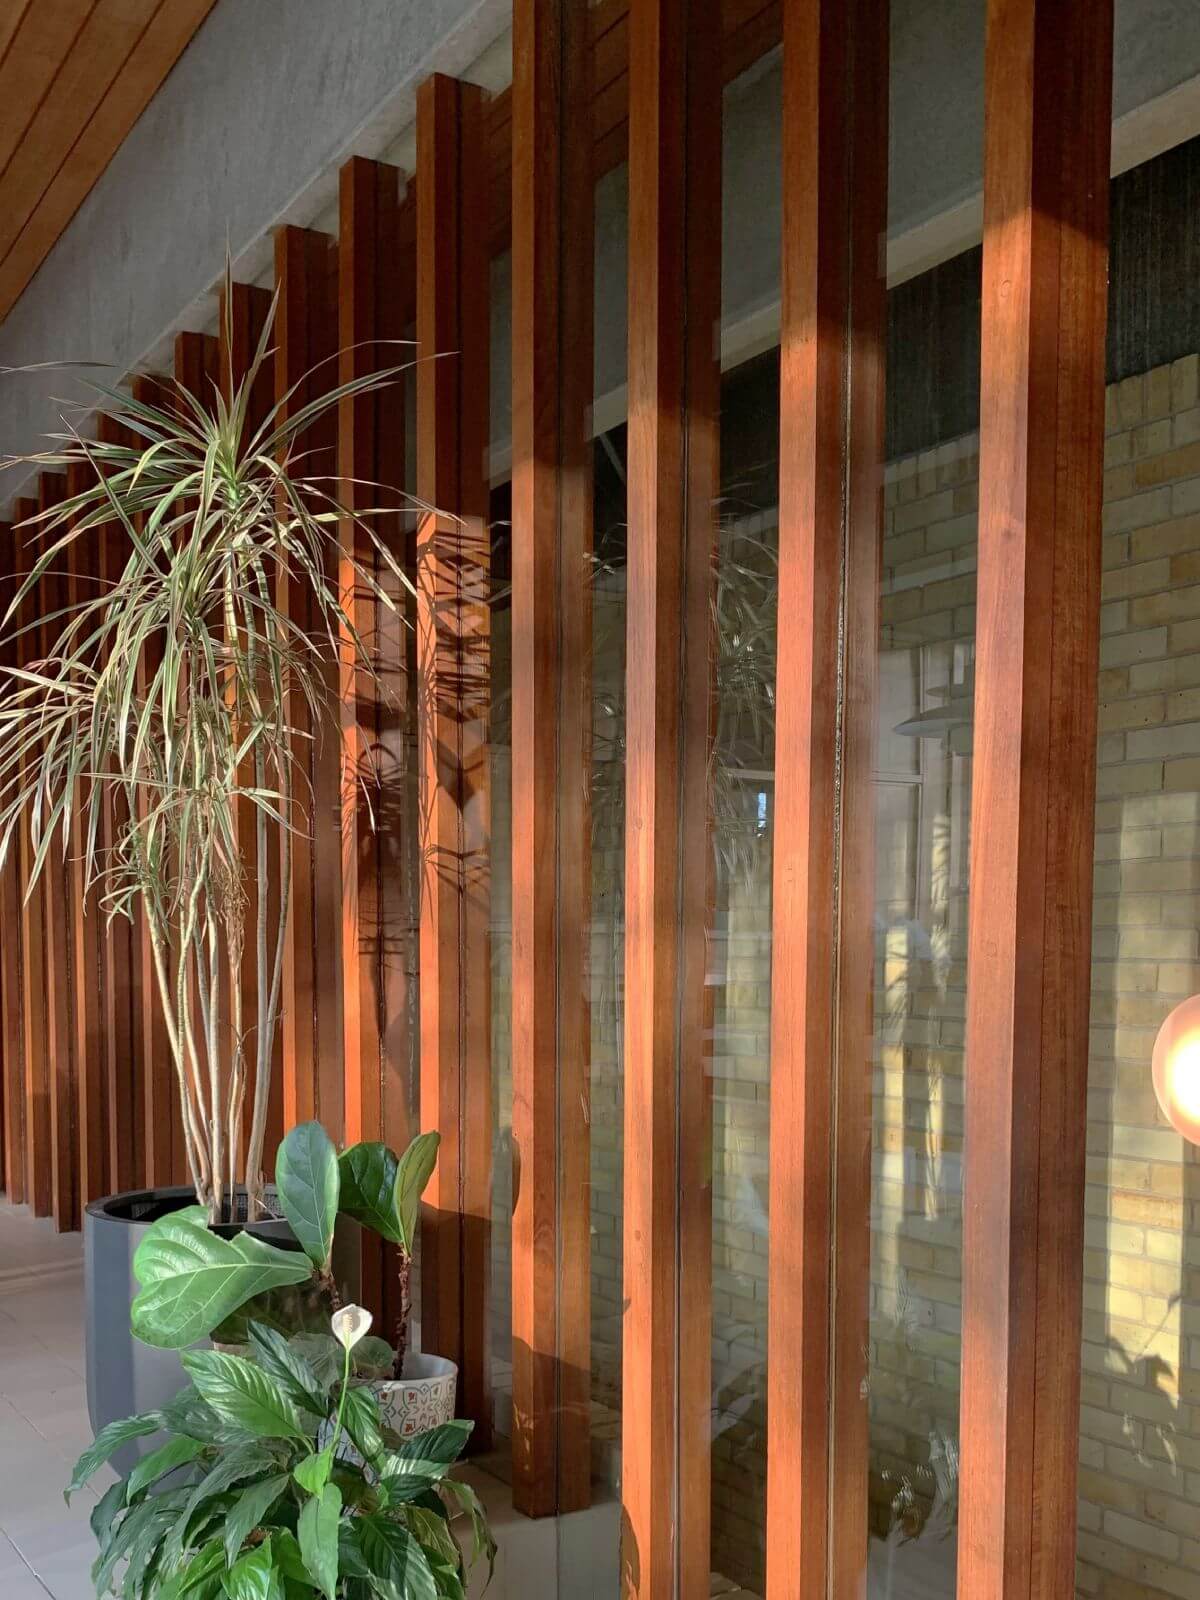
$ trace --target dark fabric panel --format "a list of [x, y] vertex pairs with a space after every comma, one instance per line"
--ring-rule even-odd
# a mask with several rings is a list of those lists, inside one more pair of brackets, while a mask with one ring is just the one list
[[888, 296], [888, 319], [886, 453], [891, 460], [974, 430], [979, 419], [981, 286], [982, 250], [979, 245], [892, 289]]
[[[1200, 141], [1197, 137], [1120, 176], [1111, 184], [1111, 242], [1107, 376], [1110, 383], [1200, 351]], [[972, 431], [978, 426], [980, 338], [981, 247], [975, 247], [890, 291], [888, 301], [887, 455], [892, 460]]]

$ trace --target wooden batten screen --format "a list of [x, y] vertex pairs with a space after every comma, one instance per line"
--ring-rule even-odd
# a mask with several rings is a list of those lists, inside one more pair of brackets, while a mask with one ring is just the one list
[[514, 1186], [512, 1258], [513, 1477], [515, 1506], [529, 1516], [579, 1510], [590, 1501], [590, 1270], [589, 1115], [590, 1013], [586, 991], [585, 941], [590, 912], [590, 572], [593, 493], [588, 422], [592, 392], [593, 130], [582, 108], [590, 105], [589, 9], [586, 0], [518, 0], [514, 13], [512, 256], [513, 264], [512, 667], [513, 967], [512, 1031]]
[[1052, 1599], [1074, 1590], [1097, 704], [1113, 14], [1106, 0], [991, 0], [986, 66], [978, 613], [968, 963], [959, 1594], [972, 1600]]
[[[274, 365], [270, 342], [262, 349], [263, 336], [271, 310], [272, 295], [266, 288], [232, 281], [221, 293], [218, 333], [217, 380], [227, 404], [241, 386], [261, 349], [263, 357], [251, 390], [242, 439], [245, 448], [270, 417], [274, 406]], [[270, 851], [259, 869], [256, 807], [245, 799], [235, 808], [234, 819], [249, 901], [257, 907], [260, 882], [265, 892], [269, 927], [277, 924], [280, 906], [278, 873], [272, 871]], [[264, 1148], [268, 1170], [284, 1130], [282, 1066], [282, 1039], [276, 1030], [265, 1130]], [[243, 954], [242, 989], [245, 997], [258, 995], [258, 954], [255, 941], [246, 940]], [[255, 782], [253, 757], [246, 760], [242, 781], [247, 787]]]
[[[340, 174], [339, 277], [339, 384], [393, 372], [380, 386], [341, 400], [339, 411], [340, 502], [349, 514], [341, 521], [338, 589], [346, 620], [340, 643], [342, 974], [345, 1140], [381, 1140], [402, 1151], [413, 1134], [410, 1066], [416, 1041], [410, 1037], [414, 922], [407, 865], [410, 842], [406, 808], [411, 730], [409, 650], [412, 608], [391, 564], [411, 570], [410, 524], [400, 505], [406, 478], [405, 380], [399, 371], [412, 360], [403, 335], [412, 314], [414, 255], [400, 240], [402, 174], [395, 168], [355, 157]], [[392, 1314], [392, 1252], [364, 1239], [364, 1294]]]
[[[25, 1199], [37, 1217], [52, 1214], [50, 1107], [50, 1070], [48, 1061], [45, 968], [45, 899], [41, 884], [28, 892], [35, 850], [28, 816], [23, 815], [19, 829], [19, 865], [21, 889], [21, 961], [25, 1118]], [[26, 665], [40, 658], [40, 643], [36, 620], [44, 606], [38, 587], [27, 594], [18, 614], [19, 634], [17, 646], [19, 661]], [[39, 501], [29, 496], [16, 501], [19, 572], [27, 575], [36, 556], [36, 520]]]
[[[328, 679], [341, 737], [314, 744], [293, 853], [274, 1129], [319, 1116], [337, 1137], [404, 1144], [410, 1123], [409, 1067], [419, 1054], [420, 1123], [444, 1142], [422, 1216], [422, 1343], [460, 1366], [459, 1407], [485, 1449], [493, 1418], [489, 1374], [493, 1107], [489, 915], [492, 595], [487, 476], [492, 255], [512, 236], [513, 1499], [531, 1517], [586, 1507], [590, 1493], [589, 1044], [592, 215], [596, 177], [629, 153], [625, 956], [621, 1493], [624, 1591], [648, 1600], [709, 1594], [712, 1374], [711, 1031], [705, 933], [713, 923], [707, 765], [712, 747], [715, 506], [718, 495], [722, 85], [780, 37], [784, 45], [778, 651], [771, 1014], [766, 1590], [768, 1600], [857, 1600], [865, 1592], [876, 694], [886, 324], [888, 12], [870, 0], [515, 0], [512, 94], [489, 101], [478, 87], [435, 76], [417, 97], [417, 175], [402, 200], [400, 174], [355, 158], [341, 173], [340, 240], [288, 226], [278, 233], [271, 375], [258, 386], [254, 417], [404, 357], [390, 346], [416, 322], [416, 490], [426, 510], [409, 530], [404, 385], [352, 400], [299, 443], [300, 470], [341, 484], [339, 564], [330, 551], [351, 627], [368, 646], [375, 674], [353, 661], [348, 627]], [[982, 303], [981, 460], [969, 976], [958, 1595], [962, 1600], [1060, 1600], [1074, 1585], [1113, 0], [989, 0]], [[68, 1226], [101, 1189], [169, 1181], [183, 1150], [142, 921], [105, 926], [86, 902], [78, 864], [59, 850], [31, 895], [28, 822], [0, 876], [3, 1175], [11, 1197]], [[269, 311], [264, 290], [234, 285], [218, 360], [211, 341], [185, 336], [176, 371], [195, 387], [245, 372]], [[112, 578], [126, 554], [124, 534], [105, 526], [20, 609], [29, 623], [94, 574]], [[418, 590], [407, 631], [357, 578], [355, 561], [394, 582], [355, 518], [369, 512]], [[11, 595], [32, 530], [7, 530], [1, 589]], [[6, 664], [34, 661], [48, 643], [45, 627], [0, 643]], [[14, 519], [33, 519], [72, 486], [47, 475]], [[280, 574], [279, 604], [314, 625], [305, 585]], [[387, 1305], [385, 1256], [368, 1261], [367, 1294]], [[405, 830], [413, 758], [417, 824]], [[101, 849], [123, 820], [104, 808]]]
[[[181, 1109], [163, 1010], [159, 1003], [154, 952], [149, 919], [140, 911], [133, 912], [134, 968], [134, 1019], [140, 1035], [140, 1083], [144, 1139], [145, 1183], [154, 1187], [187, 1181]], [[132, 384], [133, 400], [145, 405], [161, 409], [174, 405], [170, 384], [157, 376], [137, 375]], [[162, 644], [152, 639], [143, 652], [137, 675], [137, 693], [146, 696], [161, 662]], [[149, 803], [142, 785], [135, 803], [143, 807]]]
[[706, 1028], [705, 935], [711, 923], [707, 777], [713, 707], [711, 620], [718, 481], [721, 109], [719, 8], [710, 0], [632, 0], [629, 21], [628, 533], [625, 912], [624, 1287], [622, 1416], [623, 1567], [627, 1593], [649, 1597], [707, 1594], [710, 1553], [711, 1169], [709, 1160], [711, 1028]]
[[417, 333], [419, 354], [453, 353], [419, 362], [417, 385], [417, 487], [421, 502], [438, 510], [420, 517], [416, 552], [420, 858], [420, 1097], [422, 1124], [442, 1132], [441, 1154], [423, 1208], [422, 1333], [428, 1345], [459, 1363], [459, 1410], [475, 1422], [474, 1444], [485, 1447], [491, 1427], [487, 1339], [492, 1126], [490, 1053], [489, 832], [490, 559], [484, 457], [488, 442], [489, 272], [486, 238], [478, 223], [486, 207], [482, 90], [437, 75], [419, 86], [417, 106]]
[[[5, 1193], [13, 1204], [24, 1204], [26, 1183], [25, 1162], [27, 1110], [24, 1089], [24, 1038], [22, 1022], [22, 964], [21, 941], [22, 885], [19, 840], [16, 835], [0, 874], [0, 916], [3, 920], [4, 937], [0, 940], [0, 1062], [3, 1072], [3, 1148]], [[6, 616], [17, 592], [20, 568], [19, 535], [11, 523], [0, 524], [0, 550], [4, 551], [0, 579], [0, 615]], [[4, 674], [21, 663], [22, 642], [14, 637], [15, 619], [4, 624], [0, 645], [0, 668]]]
[[881, 271], [886, 214], [888, 51], [886, 13], [866, 0], [786, 0], [783, 17], [784, 129], [780, 424], [779, 601], [771, 1041], [767, 1551], [767, 1591], [772, 1600], [857, 1595], [865, 1566], [867, 1530], [866, 1352], [870, 1191], [870, 1060], [873, 947], [874, 666], [878, 648], [878, 597], [882, 524], [884, 293]]
[[[341, 893], [337, 828], [340, 762], [337, 740], [326, 738], [312, 741], [306, 792], [293, 794], [294, 820], [281, 1015], [284, 1121], [286, 1126], [318, 1118], [340, 1133], [343, 1111], [341, 994], [339, 981]], [[278, 301], [274, 343], [277, 404], [280, 422], [335, 385], [337, 261], [333, 239], [316, 231], [284, 226], [275, 237], [275, 272]], [[293, 451], [292, 474], [321, 480], [327, 492], [336, 469], [336, 423], [330, 414], [302, 434]], [[281, 568], [277, 604], [305, 629], [315, 625], [308, 588]], [[300, 688], [294, 689], [289, 713], [296, 728], [309, 728], [309, 711]], [[329, 703], [337, 703], [337, 664], [329, 662]]]

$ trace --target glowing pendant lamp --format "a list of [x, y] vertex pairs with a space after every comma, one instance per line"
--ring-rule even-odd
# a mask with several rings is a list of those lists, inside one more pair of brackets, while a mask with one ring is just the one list
[[1161, 1026], [1153, 1047], [1152, 1068], [1153, 1087], [1161, 1109], [1173, 1128], [1191, 1142], [1200, 1144], [1200, 994], [1186, 1000], [1172, 1010]]

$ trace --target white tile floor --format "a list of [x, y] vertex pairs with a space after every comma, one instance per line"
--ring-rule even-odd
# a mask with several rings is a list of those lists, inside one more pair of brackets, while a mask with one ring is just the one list
[[82, 1264], [80, 1235], [56, 1235], [51, 1223], [34, 1220], [27, 1210], [0, 1203], [0, 1594], [7, 1600], [88, 1600], [93, 1593], [89, 1575], [95, 1544], [87, 1521], [96, 1496], [90, 1490], [76, 1496], [68, 1509], [61, 1492], [77, 1455], [91, 1439], [86, 1410], [81, 1312]]

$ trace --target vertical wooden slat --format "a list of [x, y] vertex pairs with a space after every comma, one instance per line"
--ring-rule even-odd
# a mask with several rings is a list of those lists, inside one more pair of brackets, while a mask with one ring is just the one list
[[[343, 628], [340, 685], [342, 744], [341, 825], [343, 1043], [347, 1140], [381, 1138], [383, 1131], [379, 852], [374, 820], [383, 816], [376, 754], [381, 707], [373, 666], [378, 653], [379, 604], [358, 571], [375, 574], [377, 559], [371, 535], [384, 536], [386, 523], [374, 512], [403, 481], [403, 439], [388, 430], [389, 417], [381, 412], [386, 390], [344, 398], [339, 409], [340, 502], [351, 514], [367, 514], [359, 527], [351, 515], [342, 519], [338, 590], [352, 633]], [[396, 250], [400, 172], [395, 168], [354, 157], [340, 173], [339, 383], [346, 384], [397, 363], [398, 352], [379, 341]]]
[[[140, 996], [140, 961], [136, 961], [135, 923], [123, 916], [105, 917], [103, 935], [105, 1067], [108, 1114], [108, 1165], [112, 1192], [121, 1193], [144, 1181], [144, 1103], [140, 1088], [143, 1066], [141, 1028], [134, 1023], [141, 1013], [134, 1008]], [[120, 524], [113, 520], [97, 529], [99, 566], [102, 582], [110, 586], [118, 581], [128, 555], [128, 540]], [[110, 859], [126, 819], [124, 799], [112, 788], [101, 814], [99, 845], [104, 860]], [[111, 416], [102, 413], [98, 423], [98, 441], [109, 445], [122, 443], [123, 431]]]
[[512, 1248], [513, 1495], [516, 1509], [532, 1517], [576, 1510], [590, 1503], [590, 1293], [589, 1092], [590, 1018], [585, 983], [591, 854], [587, 812], [590, 715], [589, 560], [592, 548], [591, 446], [587, 431], [592, 385], [592, 271], [594, 192], [591, 170], [590, 71], [587, 0], [520, 0], [514, 11], [513, 153], [512, 782], [513, 881], [512, 1137], [514, 1150]]
[[[182, 396], [184, 391], [206, 410], [214, 411], [219, 378], [219, 344], [216, 337], [191, 331], [177, 333], [174, 343], [173, 368], [175, 387], [170, 401], [180, 416], [191, 419], [191, 409]], [[229, 1073], [232, 1053], [231, 1001], [228, 971], [221, 967], [213, 1002], [216, 1012], [216, 1037], [223, 1078]], [[180, 1107], [178, 1124], [174, 1132], [172, 1146], [172, 1183], [181, 1184], [188, 1182], [186, 1147]], [[190, 1013], [196, 1024], [200, 1022], [199, 992], [194, 973], [190, 979], [188, 1003]], [[195, 502], [189, 499], [183, 503], [183, 511], [194, 513]], [[173, 1076], [176, 1103], [178, 1099], [178, 1082]], [[181, 685], [181, 694], [187, 696], [186, 679]], [[181, 541], [190, 536], [186, 530], [180, 536]]]
[[[0, 915], [3, 919], [4, 936], [0, 940], [0, 1002], [3, 1008], [4, 1119], [3, 1126], [5, 1191], [11, 1203], [22, 1204], [25, 1199], [26, 1169], [25, 1149], [26, 1125], [22, 976], [21, 957], [22, 887], [19, 835], [15, 835], [0, 877]], [[3, 582], [0, 593], [5, 614], [15, 594], [22, 559], [17, 535], [8, 523], [0, 525], [0, 546], [3, 550]], [[22, 642], [12, 637], [16, 624], [15, 619], [3, 625], [4, 642], [0, 655], [0, 665], [8, 669], [19, 664]]]
[[[386, 1050], [398, 1042], [385, 1029], [387, 950], [384, 873], [399, 865], [402, 773], [385, 760], [382, 742], [386, 722], [404, 714], [404, 704], [391, 702], [402, 665], [402, 641], [384, 624], [387, 611], [366, 580], [382, 585], [386, 567], [373, 540], [384, 539], [395, 559], [404, 560], [398, 515], [381, 516], [379, 508], [396, 506], [405, 475], [402, 387], [394, 380], [380, 389], [342, 399], [339, 411], [340, 503], [351, 514], [342, 519], [338, 588], [347, 621], [340, 643], [341, 778], [342, 1000], [346, 1140], [379, 1139], [403, 1148], [408, 1131], [403, 1094], [386, 1094], [385, 1079], [396, 1069]], [[399, 323], [395, 275], [398, 263], [400, 171], [393, 167], [355, 157], [341, 169], [339, 239], [339, 383], [345, 384], [399, 365], [405, 356], [393, 339]], [[380, 1241], [363, 1237], [364, 1302], [384, 1308], [388, 1254]], [[384, 631], [395, 659], [385, 659]]]
[[711, 600], [718, 464], [721, 120], [719, 7], [710, 0], [633, 0], [630, 11], [627, 701], [624, 1184], [624, 1292], [622, 1417], [623, 1581], [627, 1594], [648, 1597], [707, 1595], [709, 1583], [709, 1462], [711, 1402], [711, 1244], [708, 1065], [706, 1061], [704, 958], [710, 903], [711, 860], [707, 832], [707, 768], [712, 710]]
[[[143, 1136], [146, 1183], [153, 1187], [169, 1185], [182, 1178], [182, 1118], [164, 1013], [159, 998], [149, 918], [140, 909], [134, 913], [134, 1022], [140, 1032], [139, 1085], [143, 1102]], [[132, 383], [133, 398], [141, 404], [161, 408], [171, 404], [169, 393], [159, 378], [139, 374]], [[161, 659], [162, 641], [152, 639], [138, 668], [137, 689], [140, 696], [148, 694]], [[138, 805], [144, 809], [150, 802], [147, 792], [138, 795]], [[139, 435], [134, 444], [140, 448], [144, 442]]]
[[[26, 1130], [26, 1199], [36, 1216], [49, 1216], [52, 1207], [50, 1093], [45, 972], [45, 906], [43, 886], [27, 894], [35, 851], [27, 810], [20, 822], [21, 941], [22, 951], [22, 1013], [24, 1021], [24, 1087]], [[36, 528], [26, 525], [38, 512], [38, 501], [31, 497], [16, 500], [18, 572], [27, 575], [36, 557]], [[40, 586], [27, 595], [20, 608], [20, 626], [25, 630], [18, 644], [23, 665], [40, 659], [39, 631], [34, 627], [42, 605]]]
[[[78, 1227], [78, 1141], [72, 1001], [71, 943], [65, 850], [59, 830], [45, 857], [40, 888], [44, 926], [47, 1083], [49, 1106], [52, 1212], [59, 1231]], [[66, 582], [61, 558], [44, 574], [39, 585], [39, 611], [45, 619], [39, 630], [39, 655], [47, 659], [55, 651], [62, 625], [61, 613], [66, 593]], [[65, 500], [67, 488], [65, 475], [44, 473], [39, 477], [39, 512], [46, 512]]]
[[[257, 355], [271, 309], [271, 292], [265, 288], [234, 281], [221, 290], [218, 339], [218, 381], [227, 405], [243, 383]], [[252, 915], [257, 916], [259, 872], [256, 807], [246, 799], [235, 810], [235, 822]], [[246, 445], [271, 414], [274, 403], [274, 359], [268, 352], [261, 364], [251, 390], [242, 443]], [[273, 1051], [264, 1147], [268, 1167], [284, 1131], [283, 1115], [282, 1044], [277, 1030]], [[258, 977], [256, 940], [247, 938], [243, 954], [242, 981], [243, 1002], [247, 1009], [243, 1025], [249, 1027], [257, 1013]], [[269, 854], [261, 869], [267, 880], [268, 929], [278, 925], [279, 888], [277, 875], [271, 872]], [[254, 784], [254, 758], [247, 758], [241, 782], [247, 786]], [[242, 1133], [248, 1136], [251, 1101], [248, 1097]], [[247, 1050], [254, 1052], [254, 1035], [247, 1036]], [[253, 1096], [253, 1081], [247, 1084], [247, 1096]]]
[[[406, 1146], [416, 1130], [419, 1029], [417, 1024], [419, 909], [419, 831], [416, 825], [416, 660], [414, 604], [410, 590], [388, 563], [378, 563], [377, 579], [395, 609], [380, 608], [377, 625], [377, 663], [381, 694], [377, 732], [377, 765], [383, 800], [378, 828], [384, 1130], [389, 1143], [398, 1149]], [[380, 331], [388, 340], [389, 364], [413, 362], [416, 308], [416, 267], [415, 184], [410, 182], [397, 210], [387, 289], [380, 306]], [[381, 396], [381, 415], [394, 442], [395, 458], [388, 470], [406, 491], [415, 483], [415, 467], [409, 460], [414, 384], [411, 372]], [[415, 572], [416, 523], [411, 511], [388, 526], [394, 559], [408, 578]]]
[[858, 1596], [865, 1582], [867, 1528], [866, 1335], [869, 1252], [874, 713], [881, 519], [883, 357], [885, 329], [882, 241], [886, 223], [888, 44], [887, 13], [865, 0], [786, 0], [783, 13], [783, 227], [780, 428], [780, 561], [772, 955], [767, 1542], [767, 1593], [771, 1600]]
[[973, 1600], [1049, 1600], [1072, 1591], [1076, 1521], [1090, 949], [1097, 709], [1107, 245], [1113, 29], [1108, 0], [991, 0], [986, 60], [979, 563], [968, 963], [959, 1593]]
[[[281, 1019], [285, 1126], [320, 1117], [333, 1137], [340, 1137], [343, 1112], [339, 970], [340, 881], [336, 827], [339, 743], [327, 731], [312, 743], [309, 793], [298, 791], [293, 797], [299, 833], [292, 838], [292, 860]], [[277, 232], [275, 256], [278, 303], [276, 330], [276, 396], [281, 422], [334, 384], [333, 241], [325, 234], [286, 226]], [[295, 475], [328, 479], [334, 471], [335, 423], [331, 416], [308, 430], [293, 452]], [[307, 629], [314, 622], [308, 589], [286, 573], [280, 573], [277, 603]], [[295, 727], [308, 728], [309, 712], [300, 689], [295, 689], [290, 714]], [[331, 694], [337, 694], [336, 663], [332, 664]]]
[[[92, 789], [90, 773], [79, 779], [67, 866], [74, 1030], [73, 1037], [77, 1098], [79, 1199], [82, 1207], [108, 1192], [109, 1114], [107, 1046], [104, 1011], [103, 930], [104, 911], [98, 893], [87, 888], [85, 860]], [[98, 595], [100, 574], [100, 541], [95, 528], [77, 535], [67, 549], [66, 601], [73, 614]], [[85, 464], [75, 463], [67, 471], [67, 492], [72, 498], [87, 491], [92, 472]]]
[[458, 1361], [461, 1412], [475, 1421], [474, 1446], [486, 1448], [491, 1426], [487, 1340], [491, 1166], [488, 699], [489, 695], [489, 559], [484, 455], [488, 441], [489, 277], [485, 235], [486, 177], [481, 90], [437, 75], [419, 86], [417, 105], [417, 325], [418, 329], [417, 474], [419, 498], [438, 512], [422, 516], [417, 537], [417, 646], [421, 847], [420, 976], [422, 1123], [442, 1133], [441, 1151], [423, 1214], [422, 1333], [426, 1346]]

